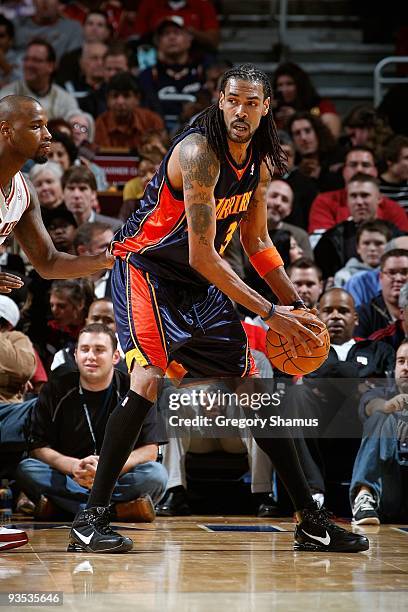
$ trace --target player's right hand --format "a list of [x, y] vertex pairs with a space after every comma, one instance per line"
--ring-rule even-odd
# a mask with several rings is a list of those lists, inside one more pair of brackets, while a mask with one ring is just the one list
[[[310, 323], [310, 314], [306, 310], [304, 315], [299, 313], [293, 314], [293, 306], [276, 306], [275, 312], [266, 322], [269, 328], [281, 335], [285, 337], [288, 343], [288, 348], [294, 359], [297, 355], [295, 344], [300, 343], [303, 347], [307, 355], [311, 355], [311, 350], [306, 341], [310, 339], [318, 346], [322, 346], [324, 342], [303, 324]], [[316, 322], [318, 325], [319, 321], [316, 316]], [[320, 322], [323, 329], [324, 324]]]
[[0, 293], [10, 293], [14, 289], [18, 289], [23, 286], [24, 283], [19, 276], [14, 275], [6, 272], [0, 272]]

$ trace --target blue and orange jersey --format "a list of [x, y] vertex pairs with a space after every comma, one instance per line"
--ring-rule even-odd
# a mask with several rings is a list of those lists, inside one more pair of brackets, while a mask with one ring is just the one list
[[[188, 135], [198, 132], [203, 133], [200, 129], [192, 128], [179, 136], [173, 143], [163, 160], [158, 170], [146, 187], [139, 209], [133, 212], [122, 228], [116, 233], [111, 245], [111, 251], [115, 256], [130, 260], [136, 267], [166, 279], [202, 285], [209, 282], [189, 266], [188, 231], [183, 193], [172, 188], [167, 175], [167, 166], [169, 158], [176, 145]], [[239, 224], [259, 183], [260, 165], [259, 157], [250, 146], [245, 163], [241, 166], [237, 165], [229, 154], [220, 165], [220, 174], [214, 190], [216, 205], [216, 232], [214, 244], [217, 251], [221, 256]]]

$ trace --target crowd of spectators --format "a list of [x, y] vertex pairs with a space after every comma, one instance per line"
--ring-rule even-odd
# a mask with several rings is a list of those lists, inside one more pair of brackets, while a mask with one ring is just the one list
[[[267, 368], [264, 375], [278, 379], [299, 411], [321, 416], [321, 429], [335, 436], [333, 423], [341, 415], [355, 423], [357, 443], [348, 445], [342, 478], [351, 481], [350, 498], [355, 522], [378, 522], [383, 518], [407, 516], [403, 498], [391, 510], [392, 492], [406, 476], [408, 433], [406, 418], [408, 367], [407, 337], [408, 280], [408, 135], [391, 129], [399, 120], [367, 105], [358, 105], [342, 118], [331, 100], [320, 97], [307, 73], [294, 63], [283, 63], [271, 77], [273, 92], [272, 106], [287, 162], [287, 173], [273, 179], [265, 195], [268, 230], [302, 299], [327, 323], [332, 345], [328, 361], [312, 376], [295, 381]], [[170, 146], [171, 138], [207, 105], [217, 101], [219, 78], [232, 63], [218, 54], [220, 31], [216, 11], [210, 0], [133, 2], [33, 0], [22, 3], [7, 2], [0, 9], [0, 98], [10, 94], [27, 95], [37, 99], [47, 112], [53, 140], [47, 164], [27, 163], [23, 170], [36, 189], [45, 226], [58, 250], [73, 254], [96, 254], [105, 250], [123, 221], [138, 207], [145, 188]], [[0, 434], [1, 475], [15, 479], [20, 493], [18, 509], [42, 518], [75, 512], [84, 502], [95, 472], [103, 433], [113, 400], [129, 383], [120, 347], [116, 343], [108, 270], [88, 278], [53, 282], [41, 278], [10, 238], [0, 246], [0, 269], [21, 275], [24, 287], [0, 298]], [[248, 434], [234, 445], [192, 441], [189, 437], [165, 444], [162, 465], [156, 462], [159, 445], [167, 442], [157, 423], [146, 423], [140, 443], [125, 466], [114, 493], [117, 517], [153, 521], [155, 509], [165, 515], [189, 512], [184, 464], [186, 452], [201, 453], [222, 448], [232, 453], [248, 452], [253, 492], [262, 494], [259, 516], [273, 516], [276, 510], [272, 496], [273, 469]], [[296, 443], [316, 500], [323, 504], [332, 456], [319, 442], [299, 436]], [[273, 299], [270, 290], [249, 265], [236, 232], [224, 256], [246, 284]], [[252, 351], [265, 359], [265, 330], [259, 318], [237, 306], [248, 334]], [[348, 393], [332, 379], [360, 381]], [[99, 383], [82, 394], [92, 370]], [[16, 422], [28, 431], [25, 442], [16, 432]], [[381, 431], [388, 432], [389, 444], [380, 446]], [[372, 379], [391, 380], [378, 389]]]

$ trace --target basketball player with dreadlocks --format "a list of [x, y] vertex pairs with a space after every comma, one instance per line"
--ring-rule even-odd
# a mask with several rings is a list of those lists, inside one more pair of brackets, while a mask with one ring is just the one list
[[[219, 103], [204, 111], [173, 143], [156, 174], [147, 186], [141, 205], [115, 236], [110, 249], [117, 259], [112, 272], [112, 293], [119, 336], [131, 375], [131, 388], [109, 419], [93, 486], [86, 509], [78, 513], [73, 522], [68, 550], [75, 552], [127, 552], [134, 542], [110, 529], [110, 497], [117, 478], [138, 437], [141, 426], [156, 397], [158, 381], [172, 359], [183, 365], [191, 377], [219, 376], [242, 377], [256, 374], [243, 328], [233, 308], [231, 299], [261, 316], [270, 328], [284, 335], [295, 354], [295, 341], [307, 348], [306, 341], [311, 338], [318, 345], [321, 341], [303, 325], [304, 317], [291, 315], [291, 310], [304, 306], [284, 270], [282, 261], [268, 236], [264, 193], [273, 172], [283, 173], [285, 157], [280, 147], [270, 109], [271, 88], [267, 76], [248, 64], [226, 71], [221, 84]], [[352, 552], [366, 550], [370, 544], [365, 537], [345, 531], [330, 522], [324, 511], [317, 508], [305, 479], [292, 438], [255, 439], [269, 456], [292, 499], [299, 522], [295, 534], [295, 550]], [[238, 225], [243, 246], [253, 266], [272, 288], [283, 306], [275, 306], [247, 286], [221, 256]]]

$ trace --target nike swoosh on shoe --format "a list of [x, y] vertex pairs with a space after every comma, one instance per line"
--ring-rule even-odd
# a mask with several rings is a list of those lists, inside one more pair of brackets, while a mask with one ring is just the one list
[[303, 533], [309, 537], [313, 539], [322, 543], [323, 545], [327, 546], [330, 544], [331, 538], [330, 540], [330, 535], [329, 535], [326, 530], [326, 536], [324, 537], [322, 537], [310, 534], [303, 529], [302, 528]]
[[76, 529], [73, 529], [73, 531], [76, 535], [84, 544], [89, 545], [93, 537], [95, 532], [92, 532], [90, 536], [87, 537], [78, 532]]

